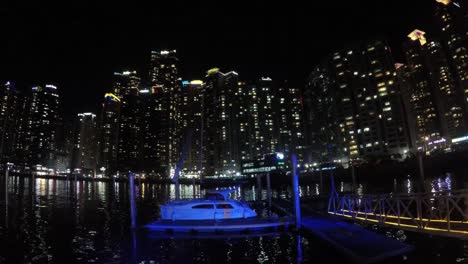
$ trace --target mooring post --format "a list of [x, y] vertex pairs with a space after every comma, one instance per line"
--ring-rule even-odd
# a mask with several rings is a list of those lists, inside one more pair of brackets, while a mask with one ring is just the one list
[[5, 173], [5, 182], [4, 187], [5, 195], [4, 200], [5, 198], [5, 227], [8, 228], [8, 211], [9, 207], [8, 194], [9, 174], [9, 171], [8, 164], [6, 164]]
[[192, 189], [193, 195], [193, 199], [196, 199], [196, 186], [195, 182], [196, 184], [195, 179], [195, 177], [192, 177], [192, 181], [193, 191]]
[[296, 225], [296, 229], [300, 229], [301, 225], [301, 215], [300, 208], [299, 185], [297, 171], [297, 161], [296, 154], [292, 154], [292, 179], [293, 199], [293, 206], [295, 215]]
[[271, 217], [271, 200], [272, 196], [271, 191], [270, 174], [269, 171], [266, 175], [267, 191], [268, 208], [269, 217], [270, 215]]
[[425, 177], [424, 173], [423, 158], [424, 153], [420, 151], [417, 152], [418, 160], [419, 169], [420, 181], [420, 192], [425, 192]]
[[355, 170], [354, 165], [352, 160], [351, 162], [351, 168], [352, 184], [352, 192], [355, 193], [356, 193], [356, 185]]
[[257, 174], [259, 175], [256, 175], [257, 181], [257, 199], [255, 200], [260, 201], [262, 200], [262, 189], [261, 191], [262, 185], [261, 178], [261, 174]]
[[297, 238], [297, 263], [302, 263], [303, 257], [302, 243], [302, 239], [301, 235], [298, 235]]
[[33, 172], [31, 175], [31, 185], [30, 183], [31, 187], [31, 195], [33, 195], [35, 191], [35, 175]]
[[321, 163], [319, 167], [320, 184], [319, 188], [320, 192], [321, 195], [323, 192], [323, 172], [321, 167]]
[[136, 228], [136, 216], [135, 197], [134, 178], [134, 174], [133, 172], [129, 172], [128, 176], [129, 180], [129, 194], [130, 210], [131, 224], [131, 228], [134, 229]]

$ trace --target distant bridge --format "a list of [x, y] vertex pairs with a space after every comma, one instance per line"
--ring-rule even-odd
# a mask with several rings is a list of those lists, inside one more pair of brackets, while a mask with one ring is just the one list
[[406, 230], [436, 235], [468, 239], [468, 190], [459, 190], [457, 191], [449, 191], [409, 194], [366, 195], [347, 194], [341, 195], [332, 195], [329, 200], [328, 207], [328, 213], [335, 215], [365, 222], [396, 227]]

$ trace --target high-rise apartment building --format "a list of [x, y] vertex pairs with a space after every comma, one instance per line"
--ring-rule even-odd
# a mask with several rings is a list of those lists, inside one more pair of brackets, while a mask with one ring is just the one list
[[202, 150], [203, 146], [203, 135], [202, 131], [203, 127], [202, 119], [203, 99], [204, 83], [200, 80], [184, 81], [182, 87], [177, 105], [177, 131], [180, 131], [180, 135], [179, 147], [180, 153], [184, 157], [178, 157], [184, 159], [182, 170], [183, 177], [193, 177], [198, 178], [203, 167], [203, 154]]
[[19, 107], [20, 107], [20, 100], [19, 95], [16, 90], [15, 85], [9, 81], [0, 85], [0, 162], [13, 162], [15, 158], [15, 142], [17, 139], [17, 131], [19, 122], [21, 119], [20, 115], [22, 112]]
[[169, 98], [163, 93], [159, 87], [151, 87], [149, 88], [141, 89], [139, 93], [140, 106], [139, 111], [140, 144], [140, 153], [142, 164], [141, 169], [151, 177], [168, 177], [169, 170], [168, 157], [168, 128], [167, 101]]
[[76, 172], [81, 173], [85, 175], [95, 176], [97, 168], [97, 152], [98, 148], [97, 139], [97, 122], [96, 115], [92, 113], [79, 113], [75, 124], [74, 143], [74, 148], [72, 162], [72, 168]]
[[104, 97], [104, 101], [102, 105], [99, 122], [99, 131], [98, 135], [99, 141], [99, 152], [98, 157], [99, 169], [104, 168], [104, 173], [109, 176], [117, 170], [117, 162], [118, 148], [120, 111], [121, 103], [121, 99], [117, 96], [111, 93], [107, 93]]
[[390, 49], [386, 43], [381, 41], [370, 41], [334, 53], [312, 72], [307, 86], [304, 93], [306, 106], [305, 118], [307, 135], [307, 152], [306, 156], [309, 162], [316, 161], [310, 159], [324, 159], [319, 153], [325, 153], [331, 148], [332, 152], [327, 158], [344, 160], [377, 156], [392, 156], [396, 158], [405, 156], [409, 149], [408, 130], [402, 100], [396, 80], [396, 73]]
[[120, 108], [119, 131], [118, 140], [117, 169], [125, 175], [128, 171], [137, 171], [141, 167], [140, 150], [141, 135], [140, 130], [140, 124], [141, 120], [140, 111], [141, 103], [139, 94], [137, 89], [135, 94], [127, 94], [122, 97]]
[[172, 176], [176, 163], [179, 158], [181, 149], [180, 143], [183, 137], [182, 132], [177, 130], [178, 126], [177, 115], [177, 106], [181, 90], [181, 80], [179, 74], [179, 65], [176, 50], [151, 51], [150, 74], [150, 84], [152, 89], [157, 91], [158, 111], [159, 118], [165, 122], [165, 127], [161, 126], [158, 130], [157, 136], [158, 148], [158, 162], [165, 168], [167, 176]]
[[441, 44], [439, 42], [426, 39], [425, 32], [419, 30], [415, 30], [408, 35], [409, 40], [403, 44], [407, 61], [406, 75], [410, 90], [410, 111], [415, 121], [416, 127], [416, 144], [418, 148], [423, 148], [428, 150], [444, 148], [449, 139], [463, 134], [465, 130], [464, 115], [462, 107], [457, 99], [457, 95], [455, 82], [451, 73], [449, 64]]
[[468, 14], [466, 10], [466, 3], [462, 3], [462, 7], [458, 2], [450, 0], [436, 0], [435, 7], [435, 17], [441, 33], [441, 42], [446, 49], [447, 61], [453, 73], [453, 78], [455, 81], [460, 105], [464, 108], [465, 113], [468, 113]]
[[226, 73], [222, 73], [218, 68], [214, 68], [207, 71], [203, 101], [204, 143], [205, 152], [204, 157], [206, 161], [204, 171], [204, 175], [210, 175], [231, 176], [239, 172], [240, 166], [240, 143], [239, 139], [240, 133], [239, 115], [240, 109], [240, 103], [237, 97], [238, 89], [238, 74], [233, 71]]
[[119, 97], [119, 98], [123, 98], [126, 95], [133, 95], [137, 94], [138, 88], [140, 85], [141, 79], [138, 75], [136, 71], [124, 71], [122, 72], [114, 72], [113, 87], [113, 93]]
[[27, 115], [27, 124], [25, 138], [26, 142], [25, 145], [28, 155], [27, 162], [31, 165], [39, 165], [48, 168], [54, 168], [56, 164], [55, 163], [56, 145], [57, 147], [56, 136], [58, 127], [59, 113], [59, 94], [58, 94], [56, 85], [47, 84], [44, 86], [36, 86], [32, 88], [32, 94]]
[[[277, 92], [273, 93], [276, 110], [276, 112], [273, 117], [273, 125], [277, 127], [276, 138], [271, 138], [270, 143], [276, 143], [277, 145], [275, 149], [278, 152], [284, 153], [289, 158], [292, 154], [296, 154], [298, 162], [302, 164], [303, 158], [304, 139], [303, 130], [303, 111], [302, 98], [300, 89], [292, 87], [291, 88], [287, 82], [281, 82], [277, 88]], [[264, 108], [266, 106], [260, 106]], [[265, 135], [267, 135], [265, 130]]]

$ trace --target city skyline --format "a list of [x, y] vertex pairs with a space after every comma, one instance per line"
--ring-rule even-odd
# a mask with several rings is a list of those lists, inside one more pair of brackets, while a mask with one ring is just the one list
[[289, 2], [260, 0], [244, 3], [237, 1], [158, 1], [144, 2], [63, 1], [59, 3], [5, 4], [0, 7], [0, 168], [0, 263], [217, 263], [440, 263], [465, 262], [468, 255], [468, 166], [468, 0], [299, 1]]
[[[153, 50], [165, 50], [176, 49], [182, 62], [181, 75], [184, 79], [201, 79], [200, 74], [213, 67], [237, 71], [247, 80], [254, 80], [259, 76], [268, 76], [280, 80], [287, 80], [295, 86], [304, 86], [306, 78], [313, 66], [328, 54], [362, 38], [387, 38], [396, 55], [402, 57], [399, 45], [409, 31], [417, 26], [433, 34], [431, 15], [434, 3], [421, 4], [398, 1], [389, 2], [382, 6], [369, 1], [361, 4], [343, 3], [339, 6], [318, 2], [315, 11], [299, 6], [285, 7], [288, 15], [281, 16], [282, 7], [261, 2], [252, 6], [234, 5], [228, 9], [208, 4], [196, 5], [176, 5], [172, 8], [163, 6], [159, 8], [128, 6], [128, 17], [121, 17], [126, 8], [111, 6], [106, 12], [101, 5], [91, 10], [79, 5], [62, 13], [50, 8], [30, 8], [8, 7], [5, 18], [11, 18], [15, 22], [5, 31], [9, 36], [4, 43], [5, 47], [0, 53], [2, 60], [1, 79], [16, 81], [19, 87], [26, 87], [41, 83], [53, 83], [62, 88], [65, 112], [69, 117], [78, 112], [97, 111], [96, 103], [112, 84], [112, 73], [116, 71], [135, 70], [141, 73], [148, 73], [149, 53]], [[414, 15], [410, 10], [416, 7], [421, 15]], [[330, 16], [326, 16], [317, 11], [330, 11]], [[335, 30], [330, 30], [321, 25], [330, 25]], [[76, 98], [80, 99], [80, 105], [75, 102]]]
[[17, 90], [14, 81], [3, 83], [2, 111], [5, 116], [1, 148], [2, 159], [20, 164], [24, 170], [84, 172], [94, 175], [100, 170], [107, 176], [133, 171], [166, 179], [178, 175], [239, 176], [243, 163], [257, 160], [278, 151], [287, 157], [296, 153], [301, 167], [330, 159], [343, 162], [380, 157], [401, 160], [420, 152], [451, 151], [452, 140], [466, 141], [468, 119], [468, 90], [466, 86], [468, 66], [467, 35], [465, 6], [449, 0], [443, 2], [433, 1], [433, 18], [439, 29], [432, 35], [418, 27], [407, 31], [405, 40], [397, 46], [403, 53], [403, 58], [395, 55], [388, 39], [370, 37], [343, 44], [314, 63], [304, 86], [286, 80], [252, 72], [243, 74], [229, 68], [215, 67], [197, 73], [195, 79], [186, 79], [181, 69], [187, 66], [177, 49], [157, 49], [147, 53], [145, 62], [136, 67], [113, 71], [111, 84], [101, 94], [94, 111], [79, 111], [71, 120], [65, 109], [87, 104], [77, 97], [70, 106], [65, 99], [69, 90], [51, 82], [42, 83], [22, 92]]

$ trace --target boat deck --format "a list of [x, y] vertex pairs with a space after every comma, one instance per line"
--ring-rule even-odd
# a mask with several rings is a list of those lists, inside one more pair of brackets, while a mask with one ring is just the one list
[[218, 233], [227, 232], [245, 232], [252, 231], [269, 230], [273, 231], [286, 228], [294, 223], [292, 218], [288, 217], [283, 217], [281, 218], [259, 218], [237, 219], [215, 220], [179, 220], [175, 221], [169, 220], [160, 220], [147, 224], [145, 227], [151, 230], [171, 232], [220, 232]]

